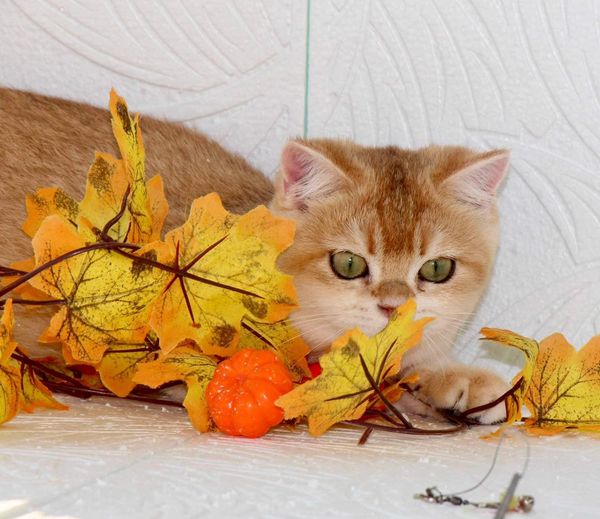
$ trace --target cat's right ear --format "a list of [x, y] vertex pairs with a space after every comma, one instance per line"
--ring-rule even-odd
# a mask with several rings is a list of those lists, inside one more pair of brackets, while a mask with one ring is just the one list
[[343, 186], [346, 180], [344, 173], [324, 155], [308, 146], [291, 140], [286, 145], [282, 153], [280, 170], [275, 184], [275, 202], [282, 209], [304, 211], [313, 200], [321, 200], [333, 194]]

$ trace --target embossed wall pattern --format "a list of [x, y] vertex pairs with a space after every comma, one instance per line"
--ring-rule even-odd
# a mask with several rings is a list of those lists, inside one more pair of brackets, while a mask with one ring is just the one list
[[[483, 325], [507, 327], [540, 337], [560, 329], [579, 346], [600, 329], [600, 7], [600, 1], [547, 1], [313, 0], [310, 21], [310, 68], [307, 127], [310, 136], [348, 136], [364, 143], [421, 146], [431, 142], [465, 144], [479, 148], [506, 147], [513, 150], [513, 167], [501, 195], [502, 240], [492, 284], [479, 311], [457, 348], [464, 359], [488, 362], [487, 353], [476, 344], [477, 330]], [[183, 122], [206, 132], [241, 153], [270, 175], [275, 171], [281, 146], [287, 137], [302, 134], [305, 90], [306, 0], [218, 1], [116, 1], [97, 2], [4, 0], [0, 27], [0, 83], [105, 105], [109, 88], [115, 86], [134, 109]], [[508, 364], [496, 363], [498, 369], [509, 370]]]

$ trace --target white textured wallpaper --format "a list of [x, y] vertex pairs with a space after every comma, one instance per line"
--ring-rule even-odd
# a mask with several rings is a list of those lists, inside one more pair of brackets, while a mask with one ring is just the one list
[[[295, 0], [0, 0], [0, 84], [71, 98], [106, 107], [111, 86], [125, 96], [131, 109], [180, 121], [206, 132], [272, 175], [284, 140], [308, 130], [308, 136], [350, 136], [365, 144], [395, 144], [408, 147], [437, 143], [465, 144], [478, 148], [505, 147], [513, 149], [513, 167], [501, 194], [502, 243], [493, 279], [481, 308], [456, 348], [464, 360], [491, 364], [506, 374], [515, 369], [506, 358], [489, 359], [476, 339], [481, 325], [505, 327], [540, 338], [559, 329], [579, 347], [600, 330], [600, 0], [311, 0]], [[120, 401], [67, 399], [71, 412], [21, 415], [0, 430], [0, 518], [76, 518], [85, 519], [170, 517], [285, 518], [459, 518], [492, 517], [479, 509], [420, 503], [412, 495], [434, 484], [449, 492], [471, 487], [487, 471], [496, 446], [480, 440], [481, 428], [441, 438], [374, 433], [365, 447], [355, 446], [360, 433], [340, 426], [320, 438], [310, 437], [303, 426], [293, 431], [282, 427], [258, 441], [194, 432], [183, 410]], [[532, 438], [530, 467], [517, 492], [536, 496], [536, 517], [586, 519], [598, 516], [597, 504], [589, 489], [599, 488], [597, 439], [581, 438]], [[519, 439], [505, 443], [489, 480], [466, 498], [473, 500], [495, 500], [524, 461], [525, 445]], [[309, 65], [307, 106], [305, 58], [308, 44]]]
[[[480, 310], [458, 348], [466, 361], [485, 356], [474, 339], [482, 325], [508, 327], [539, 338], [560, 329], [579, 346], [600, 329], [600, 1], [582, 1], [313, 0], [310, 21], [310, 71], [307, 119], [309, 136], [350, 136], [363, 143], [420, 146], [431, 142], [465, 144], [478, 148], [507, 147], [513, 150], [513, 168], [501, 194], [502, 242], [492, 284]], [[0, 83], [105, 105], [109, 88], [115, 86], [133, 109], [183, 121], [212, 135], [272, 175], [284, 140], [303, 131], [307, 18], [307, 0], [220, 1], [168, 1], [1, 0]]]

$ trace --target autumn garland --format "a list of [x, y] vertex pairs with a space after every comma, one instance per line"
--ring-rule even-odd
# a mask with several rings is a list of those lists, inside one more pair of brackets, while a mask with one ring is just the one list
[[[417, 344], [429, 319], [414, 320], [416, 309], [412, 300], [395, 312], [386, 328], [371, 338], [356, 328], [337, 339], [320, 361], [322, 373], [311, 380], [306, 358], [309, 348], [287, 320], [296, 303], [292, 279], [275, 268], [276, 257], [293, 242], [294, 224], [259, 207], [241, 217], [226, 212], [216, 193], [195, 200], [186, 223], [159, 239], [168, 209], [160, 176], [146, 181], [143, 144], [138, 117], [130, 118], [125, 101], [112, 91], [110, 102], [113, 130], [122, 159], [98, 152], [89, 172], [85, 196], [79, 203], [57, 188], [43, 188], [27, 198], [27, 218], [22, 229], [32, 238], [35, 257], [0, 268], [1, 296], [13, 296], [0, 301], [3, 312], [0, 324], [0, 423], [10, 420], [20, 410], [31, 412], [37, 407], [67, 408], [52, 397], [50, 389], [86, 398], [92, 395], [113, 396], [186, 407], [192, 423], [200, 432], [214, 428], [213, 418], [224, 431], [251, 436], [261, 435], [283, 418], [294, 421], [306, 416], [310, 433], [318, 435], [340, 422], [365, 428], [361, 443], [375, 430], [420, 434], [447, 434], [463, 429], [472, 415], [505, 402], [509, 424], [520, 420], [523, 403], [532, 414], [525, 424], [531, 432], [554, 432], [575, 427], [591, 431], [600, 427], [600, 339], [577, 353], [560, 335], [538, 343], [508, 331], [483, 329], [485, 338], [520, 349], [526, 356], [525, 368], [514, 379], [512, 389], [494, 401], [448, 418], [453, 427], [430, 430], [416, 427], [393, 405], [410, 388], [414, 378], [395, 380], [404, 353]], [[239, 423], [239, 417], [220, 414], [214, 403], [228, 390], [237, 397], [249, 388], [214, 388], [232, 366], [254, 381], [265, 370], [260, 396], [271, 394], [260, 414], [272, 416], [267, 424]], [[13, 304], [60, 306], [40, 340], [62, 346], [62, 356], [33, 359], [12, 340]], [[188, 389], [183, 404], [151, 394], [152, 389], [185, 383]], [[296, 385], [290, 392], [282, 369]]]
[[[295, 294], [291, 278], [274, 268], [277, 255], [292, 243], [294, 223], [273, 216], [262, 206], [241, 217], [225, 212], [216, 193], [194, 201], [188, 221], [159, 241], [167, 210], [160, 176], [145, 181], [144, 152], [138, 118], [131, 119], [124, 100], [112, 92], [110, 104], [113, 129], [122, 159], [98, 152], [90, 169], [85, 195], [79, 203], [57, 188], [43, 188], [27, 198], [27, 218], [23, 227], [32, 240], [35, 257], [1, 269], [4, 284], [0, 294], [18, 296], [3, 301], [2, 384], [5, 413], [0, 418], [3, 422], [12, 418], [20, 408], [29, 411], [38, 406], [65, 408], [53, 398], [48, 388], [78, 396], [113, 395], [149, 401], [140, 394], [140, 385], [156, 388], [175, 382], [186, 383], [188, 391], [184, 404], [195, 427], [204, 432], [212, 426], [205, 399], [206, 388], [220, 361], [242, 347], [274, 351], [297, 383], [310, 376], [305, 357], [309, 350], [295, 329], [285, 320], [295, 305]], [[40, 340], [62, 346], [62, 359], [33, 359], [12, 340], [13, 304], [60, 306]], [[364, 388], [361, 408], [365, 410], [380, 390], [381, 380], [374, 389]], [[38, 388], [47, 398], [31, 398], [29, 385]], [[358, 413], [340, 418], [360, 418]], [[386, 399], [392, 413], [399, 414]]]

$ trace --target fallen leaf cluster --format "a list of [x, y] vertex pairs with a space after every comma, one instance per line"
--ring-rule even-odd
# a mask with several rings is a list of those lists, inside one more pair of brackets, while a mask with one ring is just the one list
[[[3, 269], [4, 285], [0, 293], [18, 295], [20, 304], [52, 304], [58, 308], [39, 342], [60, 346], [64, 363], [58, 365], [65, 377], [76, 368], [82, 382], [73, 391], [105, 388], [123, 398], [140, 385], [156, 388], [177, 381], [188, 385], [184, 404], [195, 427], [204, 432], [211, 427], [204, 394], [219, 362], [243, 348], [268, 349], [280, 359], [297, 382], [309, 373], [305, 357], [309, 349], [286, 319], [297, 303], [292, 278], [276, 269], [277, 256], [293, 242], [294, 222], [273, 216], [263, 205], [240, 217], [225, 211], [217, 194], [210, 194], [195, 200], [186, 223], [162, 236], [162, 229], [168, 210], [160, 175], [146, 181], [143, 144], [139, 118], [130, 116], [125, 101], [112, 91], [110, 101], [113, 131], [122, 157], [98, 152], [88, 172], [86, 191], [80, 202], [57, 188], [42, 188], [26, 199], [27, 217], [22, 229], [32, 238], [34, 256]], [[35, 364], [11, 339], [13, 300], [3, 300], [2, 359], [0, 365], [1, 421], [9, 420], [21, 409], [29, 411], [36, 406], [60, 407], [30, 367]], [[81, 379], [82, 367], [98, 376]], [[54, 378], [47, 383], [58, 386]]]
[[[139, 117], [131, 117], [124, 100], [112, 90], [109, 105], [120, 158], [98, 152], [88, 172], [85, 194], [81, 202], [57, 188], [42, 188], [26, 198], [27, 216], [22, 229], [32, 238], [33, 256], [0, 269], [0, 308], [0, 423], [10, 420], [20, 411], [30, 412], [39, 407], [67, 409], [52, 396], [51, 390], [82, 396], [104, 395], [181, 405], [177, 402], [148, 397], [147, 391], [184, 383], [188, 389], [183, 403], [194, 426], [202, 432], [217, 427], [227, 433], [253, 437], [261, 435], [285, 419], [292, 423], [306, 417], [310, 433], [318, 436], [339, 422], [364, 427], [363, 442], [374, 429], [415, 434], [440, 434], [458, 431], [466, 425], [455, 420], [453, 428], [433, 430], [418, 429], [393, 405], [417, 378], [398, 379], [404, 353], [419, 342], [429, 319], [415, 320], [416, 306], [412, 300], [396, 310], [385, 329], [370, 338], [357, 329], [346, 332], [332, 343], [330, 351], [321, 357], [317, 375], [312, 379], [306, 359], [309, 349], [287, 318], [297, 305], [292, 278], [276, 269], [277, 256], [293, 243], [294, 223], [274, 216], [263, 205], [242, 216], [227, 212], [215, 192], [194, 200], [186, 223], [162, 236], [168, 208], [160, 175], [146, 180], [145, 155]], [[533, 434], [550, 434], [568, 429], [600, 431], [600, 337], [593, 338], [579, 353], [558, 333], [539, 343], [509, 331], [483, 328], [484, 338], [522, 350], [526, 359], [523, 370], [514, 378], [513, 387], [503, 398], [507, 411], [507, 425], [521, 421], [523, 406], [530, 410], [523, 427]], [[61, 354], [35, 358], [13, 340], [14, 304], [54, 306], [57, 310], [39, 341]]]

